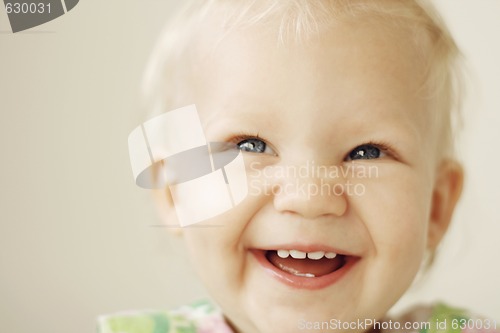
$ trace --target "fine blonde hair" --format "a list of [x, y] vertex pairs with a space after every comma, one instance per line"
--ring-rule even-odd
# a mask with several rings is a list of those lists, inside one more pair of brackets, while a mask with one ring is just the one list
[[203, 24], [216, 13], [221, 18], [220, 25], [224, 32], [265, 24], [272, 22], [277, 44], [306, 41], [312, 36], [320, 33], [338, 20], [354, 20], [380, 19], [376, 22], [389, 26], [409, 29], [416, 49], [416, 55], [426, 59], [425, 81], [422, 85], [422, 96], [430, 101], [432, 119], [431, 123], [438, 127], [439, 138], [438, 151], [441, 156], [452, 158], [455, 154], [454, 144], [456, 132], [459, 126], [462, 91], [462, 78], [461, 53], [440, 16], [430, 2], [425, 0], [184, 0], [185, 4], [167, 25], [158, 42], [145, 73], [144, 90], [149, 109], [156, 115], [188, 104], [191, 83], [193, 78], [188, 60], [194, 60], [190, 51], [198, 38], [203, 38]]

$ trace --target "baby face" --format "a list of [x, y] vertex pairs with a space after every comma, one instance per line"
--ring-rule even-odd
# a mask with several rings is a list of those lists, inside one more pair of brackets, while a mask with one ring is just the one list
[[[425, 101], [417, 95], [423, 79], [423, 70], [408, 32], [376, 26], [342, 23], [303, 44], [291, 43], [284, 46], [277, 43], [275, 35], [259, 28], [231, 32], [214, 46], [218, 38], [205, 38], [199, 48], [210, 55], [197, 62], [195, 100], [208, 141], [234, 142], [242, 149], [248, 174], [249, 193], [247, 198], [233, 209], [206, 222], [219, 227], [185, 228], [184, 235], [197, 272], [234, 327], [241, 332], [297, 332], [306, 330], [307, 323], [335, 319], [348, 322], [366, 318], [380, 319], [409, 286], [420, 267], [432, 227], [430, 220], [437, 161], [433, 150], [436, 140]], [[290, 171], [306, 167], [319, 169], [324, 172], [321, 176]]]

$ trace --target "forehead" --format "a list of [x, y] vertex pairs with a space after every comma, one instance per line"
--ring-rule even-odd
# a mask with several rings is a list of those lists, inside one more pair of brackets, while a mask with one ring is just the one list
[[381, 104], [398, 106], [408, 102], [412, 103], [411, 108], [421, 111], [412, 116], [424, 119], [424, 104], [419, 95], [424, 79], [425, 67], [411, 30], [392, 26], [376, 20], [363, 21], [343, 20], [304, 41], [289, 41], [282, 44], [277, 37], [277, 27], [270, 24], [241, 29], [224, 30], [209, 22], [198, 45], [196, 54], [201, 55], [195, 63], [196, 95], [202, 100], [211, 100], [219, 104], [229, 102], [228, 109], [242, 108], [241, 103], [252, 100], [278, 107], [285, 100], [293, 100], [297, 103], [306, 103], [311, 100], [333, 104], [329, 108], [353, 110], [368, 100], [374, 105]]

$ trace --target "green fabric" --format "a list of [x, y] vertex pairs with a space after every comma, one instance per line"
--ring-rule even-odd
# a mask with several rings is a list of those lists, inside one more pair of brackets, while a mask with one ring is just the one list
[[[434, 309], [433, 313], [430, 319], [431, 329], [429, 333], [460, 333], [463, 331], [457, 326], [453, 327], [452, 323], [460, 319], [468, 319], [464, 310], [447, 306], [443, 304], [438, 304]], [[441, 325], [441, 329], [437, 326], [440, 324]]]
[[434, 308], [431, 316], [429, 319], [430, 329], [423, 329], [419, 332], [424, 333], [460, 333], [463, 331], [457, 327], [453, 329], [452, 322], [455, 320], [467, 318], [464, 310], [448, 306], [444, 304], [437, 304]]
[[197, 328], [202, 321], [210, 320], [215, 323], [220, 322], [225, 325], [219, 311], [212, 304], [207, 301], [199, 301], [189, 306], [181, 308], [176, 311], [150, 311], [127, 313], [101, 317], [98, 324], [98, 333], [197, 333]]

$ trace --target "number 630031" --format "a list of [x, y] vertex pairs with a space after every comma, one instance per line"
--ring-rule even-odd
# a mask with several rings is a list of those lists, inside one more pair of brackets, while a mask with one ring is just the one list
[[51, 12], [51, 3], [15, 3], [6, 3], [5, 7], [7, 14], [42, 14]]

